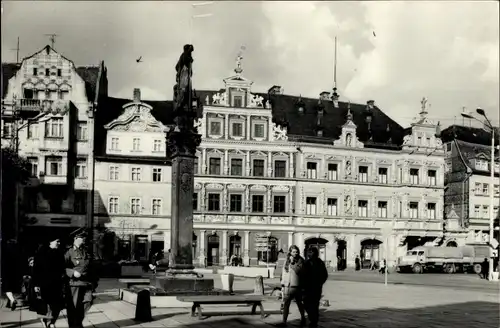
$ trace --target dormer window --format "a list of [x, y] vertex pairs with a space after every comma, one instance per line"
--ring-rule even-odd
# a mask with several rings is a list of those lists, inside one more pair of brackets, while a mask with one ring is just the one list
[[324, 130], [320, 129], [318, 130], [317, 131], [317, 136], [319, 137], [323, 137], [323, 131]]
[[45, 70], [45, 75], [48, 76], [50, 75], [50, 70], [51, 69], [47, 68]]
[[33, 68], [33, 75], [36, 76], [38, 75], [38, 70], [35, 66], [35, 68]]
[[303, 106], [299, 106], [298, 108], [298, 112], [301, 113], [305, 112], [304, 111], [304, 107]]
[[241, 96], [233, 96], [233, 107], [239, 108], [243, 107], [243, 97]]
[[475, 167], [476, 165], [476, 169], [486, 171], [488, 170], [488, 162], [485, 160], [476, 160]]

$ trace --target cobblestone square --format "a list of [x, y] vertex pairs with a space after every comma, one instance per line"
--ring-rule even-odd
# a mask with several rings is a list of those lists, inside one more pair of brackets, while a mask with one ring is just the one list
[[[498, 283], [492, 283], [492, 291], [459, 290], [447, 287], [441, 288], [422, 286], [392, 285], [385, 286], [380, 283], [334, 281], [325, 283], [324, 295], [330, 302], [330, 306], [321, 310], [320, 327], [345, 328], [355, 327], [360, 328], [451, 328], [460, 327], [495, 328], [499, 327], [499, 300]], [[96, 302], [84, 322], [85, 327], [101, 328], [114, 327], [214, 327], [219, 328], [228, 327], [269, 327], [280, 322], [279, 301], [266, 301], [263, 306], [269, 315], [262, 320], [259, 315], [249, 315], [250, 307], [224, 306], [204, 306], [203, 310], [208, 316], [201, 320], [190, 317], [188, 308], [164, 309], [156, 308], [152, 310], [154, 322], [140, 323], [134, 321], [135, 306], [116, 299], [116, 289], [109, 289], [109, 285], [104, 287], [105, 291], [99, 294]], [[3, 309], [1, 313], [1, 328], [40, 327], [40, 323], [34, 314], [23, 308], [14, 312]], [[299, 316], [296, 306], [292, 303], [289, 321], [289, 327], [299, 327]], [[254, 280], [236, 280], [235, 291], [247, 291], [251, 289]], [[64, 312], [57, 324], [57, 328], [68, 327]]]

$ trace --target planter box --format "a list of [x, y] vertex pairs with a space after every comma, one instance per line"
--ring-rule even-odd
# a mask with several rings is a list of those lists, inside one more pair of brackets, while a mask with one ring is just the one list
[[121, 267], [121, 276], [124, 277], [135, 277], [142, 276], [143, 274], [143, 269], [142, 265], [124, 265], [122, 266]]

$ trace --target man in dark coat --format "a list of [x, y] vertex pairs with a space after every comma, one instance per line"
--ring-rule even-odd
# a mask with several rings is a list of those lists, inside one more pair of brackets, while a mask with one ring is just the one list
[[97, 286], [97, 278], [95, 275], [95, 270], [93, 270], [91, 260], [84, 246], [84, 241], [86, 237], [85, 231], [77, 230], [73, 235], [74, 240], [73, 245], [65, 254], [65, 262], [66, 274], [69, 279], [69, 284], [66, 293], [66, 300], [68, 323], [70, 328], [83, 328], [82, 323], [86, 313], [92, 305], [93, 299], [93, 292]]
[[322, 294], [322, 288], [328, 277], [328, 273], [324, 262], [319, 257], [319, 250], [315, 247], [311, 247], [308, 251], [308, 258], [305, 262], [304, 267], [304, 305], [309, 317], [310, 327], [317, 327], [319, 318], [319, 305]]
[[485, 258], [481, 266], [481, 270], [482, 278], [488, 280], [489, 278], [489, 260], [486, 258]]

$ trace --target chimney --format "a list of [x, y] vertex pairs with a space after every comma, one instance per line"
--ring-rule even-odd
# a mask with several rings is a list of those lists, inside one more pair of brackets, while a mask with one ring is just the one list
[[281, 86], [273, 85], [275, 86], [273, 86], [268, 90], [268, 94], [273, 95], [277, 94], [281, 94]]
[[375, 104], [375, 101], [373, 100], [368, 100], [367, 103], [367, 109], [371, 109], [370, 110], [374, 108]]
[[139, 88], [134, 88], [133, 94], [133, 98], [134, 102], [141, 102], [141, 93]]
[[320, 100], [330, 100], [330, 93], [328, 91], [324, 91], [320, 93]]

